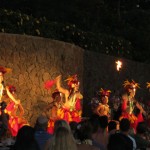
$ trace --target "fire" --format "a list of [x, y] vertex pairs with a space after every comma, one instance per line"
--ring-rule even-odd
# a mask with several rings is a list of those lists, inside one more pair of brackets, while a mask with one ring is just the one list
[[116, 60], [116, 64], [118, 65], [116, 65], [117, 71], [121, 71], [120, 70], [122, 67], [122, 62], [118, 60], [117, 62]]

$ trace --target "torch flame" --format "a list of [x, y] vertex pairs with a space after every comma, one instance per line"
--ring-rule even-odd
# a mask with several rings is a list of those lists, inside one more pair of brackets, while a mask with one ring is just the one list
[[118, 65], [116, 65], [117, 71], [121, 71], [120, 70], [122, 67], [122, 62], [118, 60], [117, 62], [116, 60], [116, 64]]

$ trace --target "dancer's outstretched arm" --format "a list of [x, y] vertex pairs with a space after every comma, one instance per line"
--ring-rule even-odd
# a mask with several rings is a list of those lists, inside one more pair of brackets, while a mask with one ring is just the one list
[[56, 86], [59, 92], [63, 93], [65, 96], [65, 100], [68, 101], [69, 93], [69, 91], [68, 90], [63, 88], [62, 86], [61, 88], [61, 76], [60, 74], [57, 78], [56, 76]]

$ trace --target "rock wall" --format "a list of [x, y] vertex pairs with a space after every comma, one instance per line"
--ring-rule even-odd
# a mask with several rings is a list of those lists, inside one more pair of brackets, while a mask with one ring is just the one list
[[137, 92], [137, 99], [142, 99], [146, 101], [150, 98], [149, 92], [146, 88], [146, 82], [150, 80], [150, 65], [145, 64], [122, 59], [123, 66], [120, 72], [116, 72], [116, 64], [115, 62], [118, 58], [97, 53], [86, 51], [74, 45], [63, 42], [53, 40], [49, 39], [29, 36], [8, 34], [0, 33], [0, 65], [12, 68], [12, 73], [5, 75], [5, 84], [8, 85], [10, 84], [15, 86], [17, 90], [17, 95], [21, 102], [25, 110], [25, 117], [29, 121], [31, 125], [34, 125], [36, 118], [51, 101], [51, 93], [55, 90], [55, 86], [49, 91], [45, 89], [43, 85], [46, 80], [53, 79], [61, 73], [63, 78], [62, 83], [65, 88], [67, 86], [65, 80], [69, 75], [78, 74], [79, 79], [81, 83], [80, 89], [84, 96], [83, 103], [83, 116], [90, 116], [91, 112], [90, 107], [90, 102], [91, 98], [96, 96], [100, 89], [100, 88], [109, 89], [112, 91], [110, 98], [118, 92], [121, 93], [123, 89], [122, 83], [127, 79], [133, 79], [141, 85], [141, 88]]
[[82, 89], [83, 65], [83, 49], [73, 45], [66, 43], [53, 40], [35, 37], [30, 36], [26, 36], [7, 34], [0, 34], [0, 65], [11, 68], [13, 72], [9, 74], [5, 74], [4, 79], [5, 77], [5, 85], [14, 85], [17, 90], [17, 95], [21, 102], [25, 110], [25, 116], [32, 126], [35, 122], [36, 118], [43, 110], [47, 104], [51, 102], [51, 92], [55, 91], [55, 86], [49, 91], [44, 88], [44, 82], [48, 80], [54, 79], [56, 77], [61, 74], [62, 76], [62, 83], [65, 88], [66, 82], [64, 81], [69, 75], [78, 74], [79, 79], [81, 82], [81, 91]]

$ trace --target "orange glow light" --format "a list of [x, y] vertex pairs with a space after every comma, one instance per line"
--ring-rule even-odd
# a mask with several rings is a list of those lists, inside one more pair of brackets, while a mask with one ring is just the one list
[[116, 67], [117, 71], [121, 71], [120, 70], [122, 67], [122, 62], [118, 60], [117, 62], [116, 60], [116, 65], [117, 63]]

